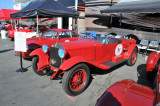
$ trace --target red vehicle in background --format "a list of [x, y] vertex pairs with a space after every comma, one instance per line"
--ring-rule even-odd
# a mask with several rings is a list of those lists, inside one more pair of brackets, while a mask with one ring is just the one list
[[[91, 67], [95, 67], [106, 70], [125, 62], [130, 66], [134, 65], [137, 59], [137, 47], [135, 43], [136, 41], [132, 39], [126, 40], [127, 39], [109, 38], [108, 35], [103, 37], [89, 36], [78, 38], [80, 39], [76, 41], [66, 42], [62, 42], [52, 45], [49, 49], [47, 45], [43, 45], [41, 50], [41, 48], [40, 48], [31, 53], [30, 56], [34, 56], [32, 63], [33, 71], [39, 75], [45, 75], [47, 71], [43, 69], [48, 68], [50, 68], [53, 72], [53, 76], [52, 74], [51, 79], [53, 79], [63, 75], [62, 81], [62, 85], [65, 92], [69, 95], [70, 95], [74, 96], [79, 94], [84, 91], [87, 87], [89, 83], [90, 77], [90, 69]], [[38, 59], [39, 61], [37, 63], [37, 53], [38, 55]]]
[[152, 89], [148, 87], [141, 85], [138, 84], [131, 80], [124, 80], [117, 82], [109, 87], [103, 94], [98, 101], [96, 105], [97, 106], [133, 106], [159, 106], [160, 104], [160, 93], [159, 89], [160, 81], [160, 55], [157, 53], [156, 52], [152, 52], [149, 56], [146, 66], [147, 72], [150, 71], [155, 71], [156, 73], [154, 77], [155, 81], [154, 85], [154, 89]]
[[[12, 30], [8, 30], [8, 35], [13, 41], [14, 37], [14, 32], [18, 31], [21, 32], [36, 32], [36, 28], [37, 26], [32, 25], [28, 27], [17, 27], [17, 28]], [[47, 31], [49, 29], [47, 27], [39, 25], [38, 28], [41, 33], [43, 33]]]
[[[40, 48], [45, 44], [49, 46], [47, 47], [49, 47], [57, 42], [65, 42], [69, 41], [78, 40], [79, 36], [76, 32], [71, 30], [65, 29], [51, 29], [47, 31], [48, 32], [43, 33], [41, 37], [37, 37], [29, 38], [26, 39], [27, 47], [26, 45], [27, 51], [28, 52], [22, 52], [22, 57], [27, 58], [32, 58], [32, 56], [30, 56], [30, 53], [35, 50], [38, 49], [37, 51], [39, 51], [38, 47], [39, 48]], [[20, 52], [15, 51], [15, 55], [19, 56], [20, 54]], [[38, 52], [37, 55], [35, 51], [35, 55], [38, 56], [39, 54]]]
[[3, 25], [3, 28], [6, 30], [10, 30], [15, 29], [15, 25]]

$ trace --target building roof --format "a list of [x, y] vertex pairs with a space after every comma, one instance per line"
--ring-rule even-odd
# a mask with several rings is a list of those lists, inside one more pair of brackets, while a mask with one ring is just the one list
[[160, 0], [120, 0], [118, 3], [106, 9], [102, 10], [101, 9], [101, 13], [159, 13], [160, 11]]

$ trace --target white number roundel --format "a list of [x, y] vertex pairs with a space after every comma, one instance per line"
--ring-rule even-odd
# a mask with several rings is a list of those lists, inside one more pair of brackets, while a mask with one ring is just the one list
[[115, 50], [115, 55], [117, 56], [121, 54], [123, 49], [123, 45], [122, 44], [118, 44]]

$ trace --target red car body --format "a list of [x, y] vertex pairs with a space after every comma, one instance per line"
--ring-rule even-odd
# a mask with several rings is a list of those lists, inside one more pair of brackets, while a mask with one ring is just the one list
[[9, 30], [15, 29], [15, 25], [4, 25], [4, 29]]
[[[152, 52], [149, 57], [146, 65], [147, 69], [152, 70], [154, 69], [158, 71], [157, 72], [155, 78], [155, 89], [152, 89], [148, 87], [138, 84], [131, 80], [124, 80], [117, 82], [109, 87], [100, 98], [97, 103], [96, 106], [131, 106], [159, 106], [160, 104], [160, 93], [159, 89], [160, 79], [160, 61], [153, 61], [157, 59], [157, 56], [159, 56], [160, 58], [160, 55], [156, 55], [158, 54], [156, 52]], [[151, 69], [148, 68], [150, 67]], [[157, 67], [156, 65], [157, 63]]]
[[[8, 35], [10, 38], [14, 38], [14, 32], [18, 31], [21, 32], [36, 32], [36, 27], [38, 26], [34, 26], [32, 25], [28, 27], [17, 27], [17, 29], [9, 30], [8, 31]], [[43, 33], [47, 31], [48, 29], [48, 28], [44, 26], [40, 26], [39, 24], [38, 28], [39, 26], [39, 31]]]
[[[90, 78], [90, 73], [89, 68], [90, 66], [95, 67], [96, 67], [107, 70], [123, 62], [127, 62], [128, 65], [134, 65], [136, 61], [137, 57], [137, 47], [135, 43], [136, 41], [132, 39], [128, 40], [124, 39], [109, 38], [103, 37], [93, 37], [93, 39], [87, 38], [83, 38], [79, 40], [75, 41], [67, 42], [63, 42], [57, 43], [51, 46], [50, 50], [49, 51], [51, 52], [44, 53], [42, 49], [37, 49], [37, 53], [39, 53], [39, 60], [38, 67], [37, 71], [40, 72], [50, 64], [50, 69], [54, 71], [54, 73], [51, 77], [51, 79], [53, 79], [62, 74], [64, 74], [62, 80], [64, 89], [68, 95], [77, 95], [81, 93], [86, 87], [88, 85], [88, 81]], [[68, 86], [69, 84], [65, 85], [65, 81], [67, 84], [69, 82], [68, 80], [74, 80], [75, 84], [79, 84], [74, 88], [70, 87], [73, 85]], [[60, 58], [59, 54], [64, 51], [64, 53], [65, 53], [63, 58]], [[80, 68], [79, 70], [75, 72], [76, 73], [78, 73], [74, 76], [74, 72], [75, 67]], [[68, 77], [72, 72], [74, 79], [68, 79]], [[31, 57], [32, 56], [36, 55], [33, 53], [31, 53]], [[66, 80], [68, 81], [67, 83]]]
[[[22, 57], [27, 58], [32, 58], [32, 56], [30, 56], [30, 53], [33, 52], [32, 54], [37, 55], [35, 56], [39, 55], [39, 52], [35, 52], [39, 50], [38, 47], [39, 48], [43, 47], [41, 46], [45, 44], [46, 44], [50, 47], [51, 45], [56, 43], [57, 42], [63, 42], [67, 41], [78, 40], [79, 36], [76, 32], [71, 30], [65, 29], [51, 29], [49, 30], [45, 33], [43, 34], [46, 35], [45, 34], [50, 32], [52, 31], [56, 32], [55, 38], [50, 38], [52, 37], [43, 36], [43, 35], [40, 37], [27, 38], [26, 41], [28, 49], [27, 52], [22, 52]], [[64, 38], [60, 38], [60, 33], [63, 32], [71, 32], [75, 34], [75, 37], [69, 37], [71, 36]], [[15, 54], [19, 56], [19, 52], [15, 52], [17, 53]], [[38, 49], [38, 50], [34, 51], [36, 49]]]

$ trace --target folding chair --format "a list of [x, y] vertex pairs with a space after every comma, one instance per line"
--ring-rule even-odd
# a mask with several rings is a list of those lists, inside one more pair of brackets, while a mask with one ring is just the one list
[[140, 45], [138, 49], [139, 49], [139, 52], [145, 54], [143, 55], [147, 54], [147, 52], [149, 41], [145, 39], [143, 39], [140, 41]]
[[147, 51], [152, 51], [150, 52], [154, 51], [157, 51], [159, 46], [159, 42], [156, 40], [152, 40], [149, 44]]

